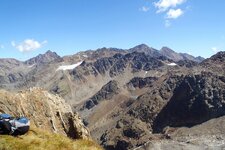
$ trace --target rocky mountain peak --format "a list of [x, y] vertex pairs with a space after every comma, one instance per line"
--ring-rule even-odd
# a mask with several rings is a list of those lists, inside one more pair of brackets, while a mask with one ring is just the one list
[[177, 53], [171, 49], [167, 47], [162, 47], [160, 51], [160, 53], [164, 56], [168, 57], [168, 58], [173, 60], [176, 61], [182, 60], [184, 58], [178, 53]]
[[208, 59], [215, 61], [225, 61], [225, 51], [220, 51], [222, 52], [219, 52]]
[[197, 61], [198, 59], [200, 63], [201, 62], [206, 58], [200, 56], [196, 57]]
[[214, 55], [209, 58], [206, 59], [201, 62], [200, 65], [204, 68], [206, 68], [212, 71], [213, 72], [221, 73], [224, 72], [225, 64], [225, 52], [223, 52], [221, 51]]
[[40, 54], [37, 56], [26, 61], [25, 60], [25, 64], [31, 65], [36, 64], [41, 64], [48, 63], [54, 61], [58, 62], [62, 61], [62, 58], [55, 52], [53, 52], [49, 50], [44, 54]]
[[50, 50], [49, 50], [43, 55], [56, 56], [57, 55], [58, 57], [57, 53]]
[[164, 46], [165, 47], [162, 47], [160, 51], [166, 53], [177, 53], [168, 47]]
[[136, 46], [132, 49], [149, 49], [150, 47], [148, 45], [144, 44], [141, 44]]
[[185, 53], [178, 53], [171, 49], [167, 47], [162, 47], [160, 51], [160, 55], [161, 54], [166, 57], [175, 61], [186, 60], [194, 61], [200, 63], [198, 62], [202, 62], [204, 59], [205, 58], [198, 56], [200, 57], [195, 57], [189, 54]]
[[157, 57], [162, 56], [159, 52], [159, 51], [153, 48], [148, 46], [145, 44], [141, 44], [139, 45], [134, 47], [128, 50], [128, 52], [132, 52], [130, 53], [135, 52], [140, 52], [141, 54], [141, 52], [145, 53], [145, 54], [150, 56], [153, 57]]

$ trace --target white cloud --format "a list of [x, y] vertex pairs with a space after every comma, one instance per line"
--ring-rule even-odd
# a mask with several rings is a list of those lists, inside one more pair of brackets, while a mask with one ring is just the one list
[[167, 12], [166, 17], [168, 19], [175, 19], [181, 16], [181, 14], [182, 16], [184, 12], [180, 9], [171, 9]]
[[0, 45], [0, 48], [3, 49], [4, 49], [4, 45]]
[[49, 41], [45, 40], [42, 42], [42, 45], [45, 44], [49, 43], [47, 42]]
[[11, 45], [17, 49], [21, 52], [27, 52], [35, 50], [40, 48], [45, 44], [48, 42], [46, 40], [42, 42], [39, 42], [33, 39], [27, 39], [22, 42], [18, 44], [16, 44], [14, 40], [13, 42], [12, 40]]
[[156, 0], [153, 4], [157, 10], [156, 13], [164, 13], [165, 15], [165, 27], [170, 27], [172, 24], [172, 20], [175, 19], [176, 19], [183, 15], [184, 13], [183, 9], [179, 8], [176, 7], [186, 2], [188, 0]]
[[158, 13], [166, 11], [170, 8], [172, 8], [176, 7], [176, 6], [184, 3], [185, 2], [187, 1], [185, 0], [159, 0], [158, 2], [154, 2], [155, 7], [158, 9], [157, 12]]
[[165, 27], [167, 27], [167, 28], [171, 26], [171, 24], [170, 20], [165, 20]]
[[11, 44], [14, 48], [16, 46], [15, 41], [11, 41]]
[[217, 47], [213, 47], [211, 48], [214, 53], [216, 53], [220, 51]]
[[144, 12], [148, 12], [150, 8], [146, 6], [144, 6], [139, 9]]

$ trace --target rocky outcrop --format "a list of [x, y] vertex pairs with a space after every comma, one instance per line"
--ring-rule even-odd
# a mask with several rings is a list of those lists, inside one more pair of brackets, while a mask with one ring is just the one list
[[53, 95], [39, 88], [32, 88], [25, 91], [21, 91], [17, 93], [8, 92], [3, 90], [0, 91], [0, 113], [8, 113], [14, 116], [26, 116], [31, 120], [31, 124], [41, 129], [50, 131], [66, 135], [72, 138], [77, 139], [79, 138], [86, 139], [90, 138], [89, 132], [84, 126], [81, 120], [77, 114], [73, 112], [70, 106], [66, 104], [64, 100], [58, 96]]
[[16, 83], [17, 82], [23, 81], [25, 77], [25, 72], [27, 72], [23, 70], [25, 65], [23, 64], [24, 63], [15, 59], [0, 59], [0, 86], [3, 87], [4, 87], [3, 85], [7, 86], [7, 85]]
[[90, 109], [94, 107], [94, 106], [99, 104], [102, 100], [109, 100], [115, 95], [119, 92], [118, 84], [117, 82], [113, 80], [113, 81], [108, 82], [107, 84], [103, 86], [101, 90], [98, 92], [85, 103], [84, 108]]
[[[171, 76], [167, 78], [160, 84], [160, 83], [157, 85], [154, 85], [157, 87], [154, 87], [153, 83], [149, 84], [152, 85], [147, 87], [150, 88], [154, 88], [147, 92], [146, 92], [138, 97], [137, 99], [132, 105], [127, 113], [130, 115], [136, 117], [134, 118], [138, 118], [144, 122], [150, 123], [152, 125], [154, 119], [164, 106], [169, 100], [173, 94], [172, 94], [176, 86], [180, 81], [183, 78], [179, 76]], [[146, 81], [151, 81], [152, 77], [149, 78], [144, 78], [148, 80]]]
[[132, 53], [134, 55], [132, 63], [133, 72], [136, 72], [142, 70], [147, 71], [155, 69], [163, 66], [164, 64], [158, 59], [156, 58], [158, 57], [154, 57], [147, 55], [146, 55], [143, 53], [134, 53], [136, 52]]
[[0, 63], [1, 73], [2, 71], [6, 71], [6, 70], [15, 68], [23, 64], [22, 63], [22, 62], [19, 61], [15, 59], [10, 58], [6, 59], [7, 58], [3, 59], [0, 59]]
[[126, 69], [131, 69], [133, 73], [140, 71], [148, 71], [160, 68], [160, 67], [164, 66], [163, 60], [147, 55], [144, 53], [136, 52], [132, 52], [134, 53], [129, 53], [124, 55], [120, 54], [115, 54], [113, 57], [109, 57], [101, 58], [94, 62], [85, 62], [78, 68], [76, 68], [72, 71], [70, 73], [73, 78], [79, 80], [84, 78], [84, 74], [85, 76], [92, 75], [96, 76], [99, 75], [104, 75], [102, 76], [108, 75], [112, 78], [124, 73]]
[[131, 79], [129, 83], [127, 83], [127, 87], [130, 89], [137, 88], [142, 88], [152, 86], [153, 84], [157, 79], [156, 77], [148, 77], [144, 78], [138, 77], [134, 77], [136, 78]]
[[219, 52], [211, 57], [202, 62], [203, 63], [211, 61], [214, 62], [224, 62], [225, 60], [224, 56], [225, 58], [225, 52], [224, 51], [220, 51], [222, 52]]
[[225, 83], [222, 77], [215, 75], [211, 73], [203, 73], [198, 75], [189, 75], [185, 76], [181, 83], [176, 85], [173, 95], [167, 104], [158, 115], [154, 122], [154, 131], [157, 132], [162, 131], [163, 128], [167, 126], [177, 127], [186, 126], [193, 126], [201, 123], [213, 118], [219, 117], [225, 114], [224, 107], [225, 109]]
[[182, 67], [192, 68], [193, 67], [198, 65], [199, 64], [195, 61], [187, 60], [181, 60], [177, 62], [178, 65]]
[[[101, 141], [101, 146], [102, 144], [104, 148], [108, 150], [125, 150], [132, 149], [135, 147], [137, 147], [148, 141], [149, 135], [148, 137], [149, 130], [147, 127], [147, 125], [139, 120], [128, 116], [125, 117], [127, 118], [123, 118], [118, 121], [116, 127], [112, 128], [104, 133], [102, 135], [100, 139]], [[117, 125], [120, 124], [119, 126]]]
[[[198, 131], [198, 137], [193, 134], [193, 138], [188, 136], [194, 131], [190, 129], [185, 138], [183, 135], [185, 133], [180, 133], [180, 128], [185, 127], [192, 127], [192, 128], [209, 120], [215, 118], [225, 115], [224, 106], [225, 108], [225, 91], [223, 90], [225, 87], [225, 80], [223, 76], [215, 75], [209, 72], [202, 72], [201, 74], [173, 75], [165, 77], [161, 77], [154, 82], [153, 81], [153, 86], [147, 86], [141, 83], [145, 78], [134, 78], [128, 85], [133, 86], [140, 90], [140, 87], [146, 87], [150, 90], [139, 96], [136, 100], [128, 101], [129, 105], [122, 107], [123, 113], [120, 113], [120, 119], [115, 124], [115, 126], [106, 131], [101, 137], [101, 144], [107, 149], [132, 149], [136, 147], [143, 146], [154, 140], [158, 141], [167, 142], [174, 134], [181, 140], [182, 138], [193, 139], [193, 140], [203, 135], [208, 132], [200, 133]], [[223, 125], [215, 129], [215, 135], [222, 133], [220, 130], [224, 129]], [[205, 134], [211, 139], [216, 139], [209, 134]], [[175, 139], [174, 139], [173, 143], [182, 144]], [[170, 146], [169, 143], [165, 144], [164, 146]], [[155, 147], [151, 145], [150, 147]], [[202, 141], [206, 139], [202, 139]]]
[[116, 60], [112, 57], [108, 58], [105, 58], [99, 59], [95, 62], [94, 63], [93, 65], [100, 74], [106, 74], [106, 70], [107, 72], [112, 66], [115, 62]]

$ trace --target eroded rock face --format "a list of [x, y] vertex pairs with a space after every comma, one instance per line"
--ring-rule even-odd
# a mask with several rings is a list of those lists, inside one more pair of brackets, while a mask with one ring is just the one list
[[72, 112], [71, 107], [65, 103], [64, 99], [63, 99], [58, 96], [53, 95], [39, 88], [32, 88], [28, 90], [15, 93], [9, 92], [2, 90], [0, 92], [0, 113], [6, 113], [11, 114], [14, 116], [26, 116], [31, 120], [31, 124], [39, 128], [50, 131], [66, 135], [72, 138], [77, 139], [79, 138], [86, 139], [90, 138], [88, 130], [84, 126], [81, 120], [77, 114]]
[[101, 75], [107, 75], [107, 74], [112, 78], [124, 73], [127, 68], [131, 69], [134, 74], [134, 72], [143, 71], [141, 70], [147, 71], [158, 68], [164, 66], [164, 63], [159, 59], [161, 58], [156, 58], [149, 55], [144, 54], [146, 53], [132, 52], [134, 53], [129, 53], [124, 55], [120, 54], [116, 54], [112, 57], [109, 57], [101, 58], [94, 62], [86, 62], [82, 64], [80, 68], [77, 68], [71, 71], [70, 74], [74, 79], [80, 79], [84, 78], [84, 75], [94, 75], [96, 76], [100, 74]]
[[[148, 86], [147, 83], [148, 79], [154, 79], [149, 77], [145, 78], [135, 78], [130, 81], [128, 85], [139, 88], [145, 87], [149, 87], [149, 91], [144, 93], [135, 100], [127, 102], [130, 104], [125, 106], [123, 110], [124, 113], [119, 114], [124, 117], [116, 122], [114, 127], [104, 133], [101, 139], [102, 145], [107, 149], [115, 149], [119, 146], [122, 146], [119, 143], [126, 141], [126, 148], [122, 147], [120, 149], [131, 149], [140, 145], [142, 145], [152, 138], [171, 138], [167, 134], [167, 127], [173, 127], [194, 126], [200, 123], [202, 123], [210, 119], [224, 115], [224, 89], [225, 81], [223, 77], [212, 74], [213, 73], [202, 72], [201, 74], [177, 75], [162, 77], [152, 83], [148, 82], [154, 85]], [[157, 137], [154, 133], [155, 132], [162, 134], [162, 137]], [[143, 86], [142, 81], [147, 85], [147, 86]], [[153, 83], [157, 81], [157, 86]]]
[[172, 97], [166, 106], [162, 110], [158, 115], [154, 123], [154, 128], [156, 132], [161, 131], [164, 127], [169, 126], [173, 126], [177, 127], [184, 126], [192, 126], [206, 121], [210, 119], [225, 115], [225, 110], [224, 112], [225, 104], [225, 83], [222, 77], [217, 76], [210, 73], [205, 73], [198, 75], [188, 75], [184, 78], [180, 84], [177, 84]]
[[198, 65], [198, 63], [194, 61], [188, 60], [181, 60], [177, 62], [178, 65], [183, 67], [184, 66], [188, 68], [191, 68]]
[[110, 100], [114, 95], [118, 94], [119, 89], [117, 84], [119, 84], [115, 81], [113, 80], [109, 82], [104, 86], [103, 86], [101, 90], [98, 92], [91, 98], [85, 103], [84, 108], [90, 109], [94, 107], [96, 104], [97, 106], [99, 102], [103, 100]]
[[128, 88], [133, 88], [131, 87], [138, 88], [142, 88], [150, 86], [152, 86], [152, 83], [156, 81], [158, 79], [155, 77], [150, 77], [144, 78], [136, 77], [132, 79], [131, 79], [129, 83], [127, 84]]

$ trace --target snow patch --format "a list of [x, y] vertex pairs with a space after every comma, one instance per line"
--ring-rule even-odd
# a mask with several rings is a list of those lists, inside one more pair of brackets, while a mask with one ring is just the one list
[[83, 57], [87, 58], [88, 56], [87, 55], [83, 55]]
[[144, 75], [145, 78], [148, 72], [146, 71]]
[[76, 68], [77, 67], [82, 64], [83, 61], [79, 62], [75, 64], [71, 65], [67, 65], [59, 66], [57, 70], [55, 71], [64, 70], [72, 70]]
[[28, 66], [28, 68], [31, 68], [35, 66], [37, 64], [33, 64], [33, 65]]
[[176, 66], [178, 64], [174, 63], [171, 63], [166, 65], [170, 66]]

